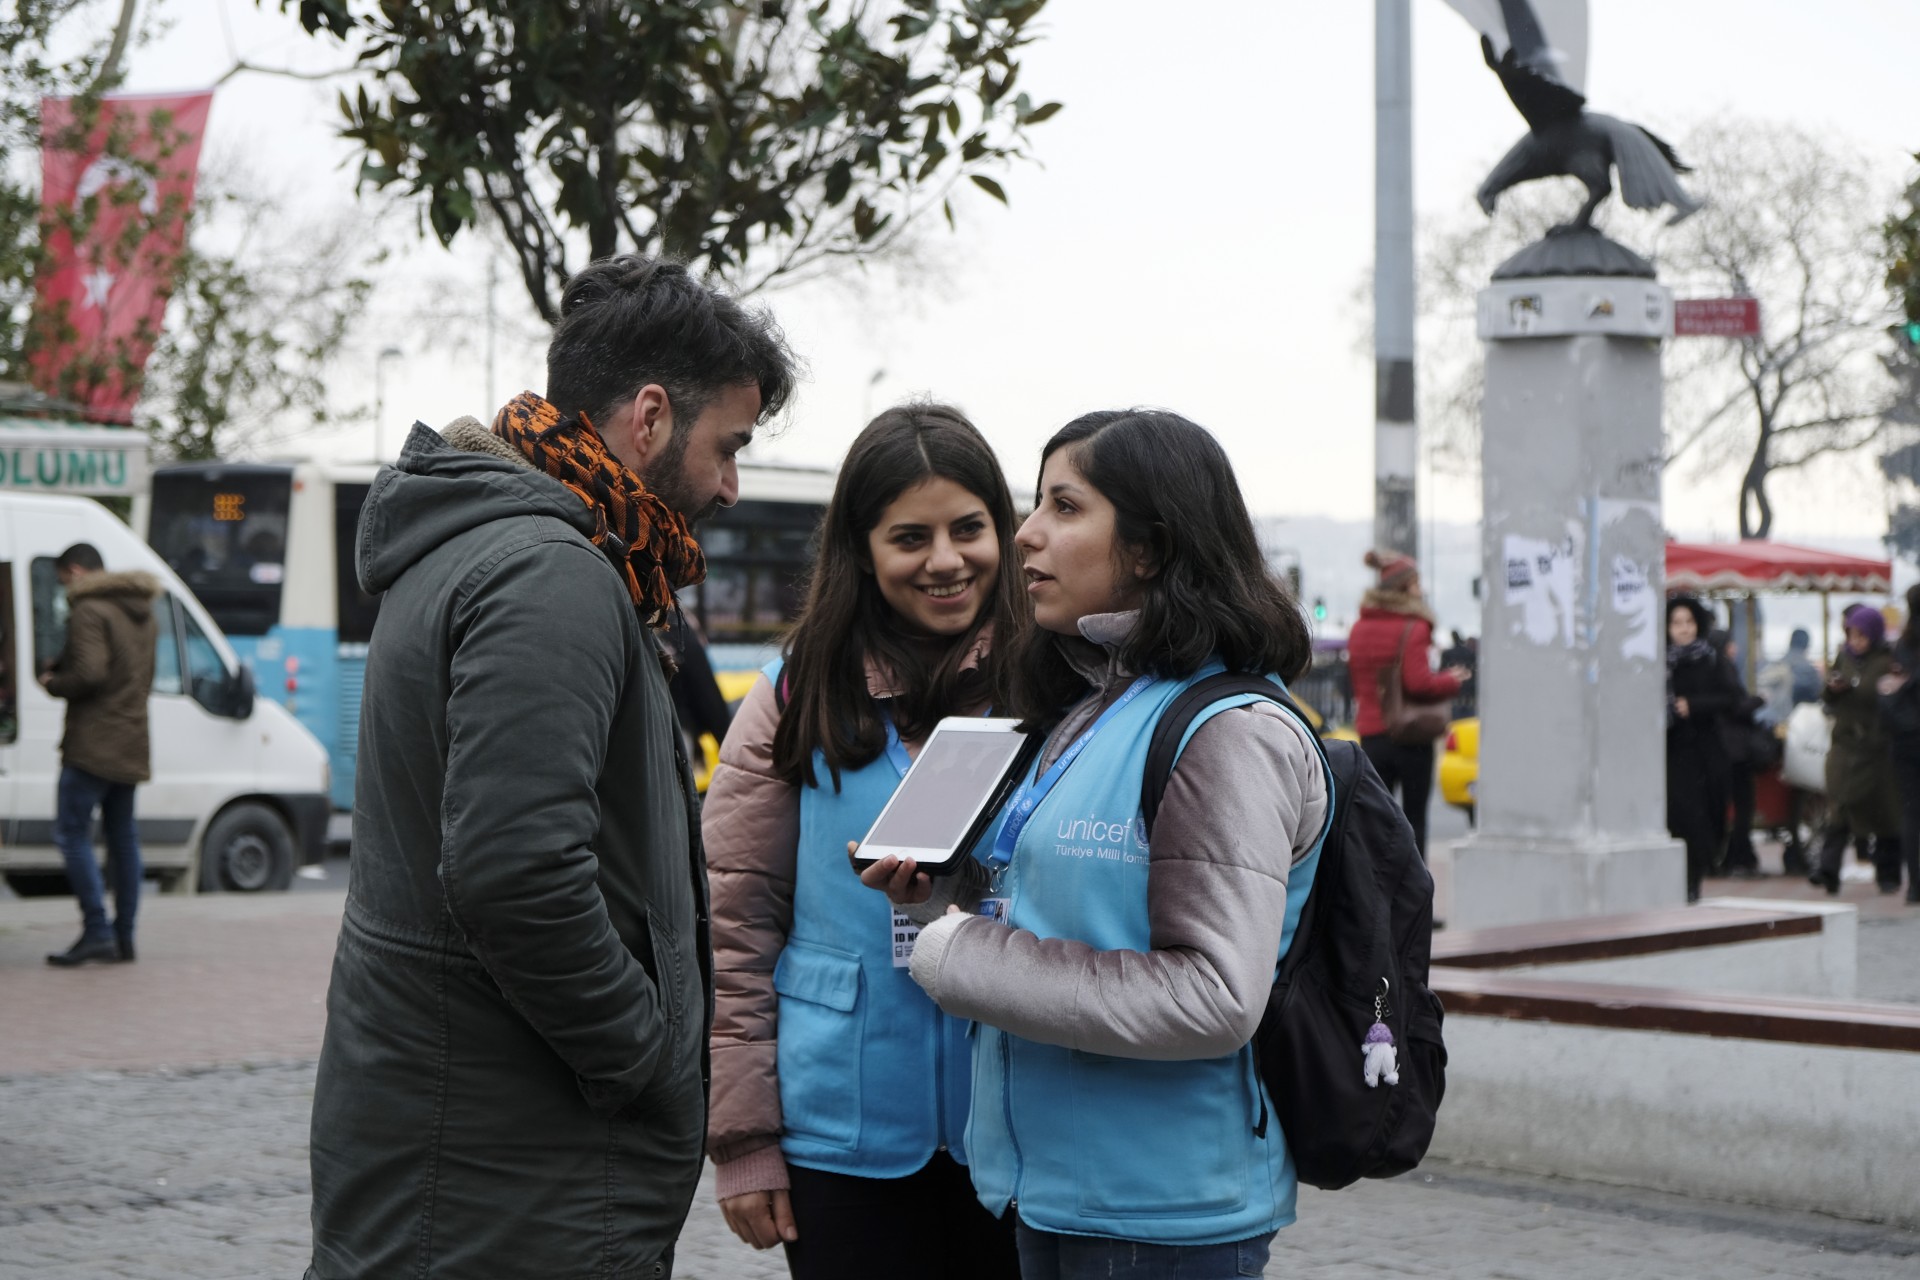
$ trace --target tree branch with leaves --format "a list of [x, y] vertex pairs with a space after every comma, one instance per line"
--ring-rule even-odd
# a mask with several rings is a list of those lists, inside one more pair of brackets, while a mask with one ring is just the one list
[[916, 219], [938, 207], [951, 223], [953, 188], [965, 180], [1004, 203], [1007, 194], [992, 172], [1026, 156], [1027, 131], [1061, 109], [1016, 91], [1020, 61], [1046, 0], [682, 0], [678, 3], [625, 3], [618, 0], [281, 0], [308, 29], [352, 48], [368, 81], [340, 99], [345, 136], [362, 146], [361, 183], [400, 190], [419, 201], [427, 226], [446, 245], [488, 217], [512, 252], [528, 296], [544, 319], [556, 320], [565, 280], [588, 261], [625, 251], [672, 256], [750, 293], [887, 251]]

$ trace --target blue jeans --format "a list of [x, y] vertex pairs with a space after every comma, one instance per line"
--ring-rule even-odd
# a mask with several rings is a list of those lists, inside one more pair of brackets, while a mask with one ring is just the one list
[[1238, 1277], [1258, 1277], [1264, 1273], [1275, 1233], [1223, 1244], [1180, 1246], [1041, 1232], [1021, 1223], [1016, 1227], [1022, 1280], [1167, 1280], [1233, 1280]]
[[[143, 870], [134, 817], [134, 784], [113, 782], [73, 766], [63, 766], [58, 783], [54, 840], [63, 857], [67, 876], [81, 908], [85, 936], [91, 939], [117, 936], [122, 942], [131, 941], [138, 908]], [[101, 814], [108, 850], [107, 866], [112, 879], [116, 916], [110, 927], [105, 909], [103, 883], [92, 840], [93, 816], [97, 809]]]

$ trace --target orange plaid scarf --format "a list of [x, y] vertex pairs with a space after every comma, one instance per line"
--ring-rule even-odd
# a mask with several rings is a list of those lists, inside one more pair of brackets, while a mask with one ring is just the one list
[[641, 479], [611, 454], [584, 413], [570, 419], [539, 395], [524, 391], [499, 411], [491, 431], [524, 455], [539, 469], [571, 490], [595, 513], [596, 527], [591, 539], [623, 573], [631, 597], [655, 626], [663, 626], [677, 589], [704, 581], [706, 570], [704, 555], [682, 514], [672, 510], [647, 490]]

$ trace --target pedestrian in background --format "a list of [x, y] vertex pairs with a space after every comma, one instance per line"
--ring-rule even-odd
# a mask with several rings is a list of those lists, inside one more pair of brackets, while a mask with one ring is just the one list
[[1892, 652], [1892, 671], [1878, 682], [1883, 722], [1887, 730], [1892, 769], [1901, 805], [1901, 854], [1907, 884], [1905, 902], [1920, 906], [1920, 582], [1907, 590], [1905, 624]]
[[1796, 705], [1819, 702], [1822, 683], [1818, 670], [1808, 655], [1811, 641], [1809, 631], [1797, 627], [1791, 634], [1788, 650], [1782, 658], [1763, 665], [1756, 680], [1765, 703], [1759, 715], [1762, 723], [1774, 726], [1784, 725]]
[[349, 883], [311, 1112], [313, 1280], [408, 1276], [426, 1280], [549, 1280], [554, 1277], [667, 1277], [702, 1165], [711, 960], [695, 797], [656, 636], [681, 588], [702, 580], [705, 561], [691, 526], [739, 493], [735, 456], [792, 389], [792, 359], [771, 319], [711, 290], [681, 266], [626, 255], [597, 261], [567, 282], [548, 356], [547, 395], [517, 395], [487, 428], [467, 417], [440, 434], [416, 424], [395, 467], [381, 469], [362, 511], [354, 557], [361, 586], [384, 597], [367, 656]]
[[1720, 726], [1735, 704], [1735, 696], [1725, 669], [1725, 659], [1709, 638], [1712, 617], [1707, 607], [1693, 597], [1671, 597], [1667, 607], [1667, 714], [1666, 755], [1668, 831], [1686, 844], [1686, 885], [1688, 902], [1699, 900], [1702, 879], [1716, 860], [1726, 832], [1729, 769]]
[[1364, 751], [1387, 787], [1396, 789], [1424, 859], [1427, 851], [1428, 812], [1436, 762], [1436, 737], [1417, 742], [1395, 741], [1383, 707], [1384, 684], [1395, 681], [1403, 700], [1413, 703], [1450, 703], [1472, 672], [1465, 664], [1434, 670], [1430, 658], [1435, 618], [1425, 600], [1416, 562], [1412, 557], [1394, 552], [1368, 551], [1364, 562], [1378, 572], [1378, 583], [1364, 594], [1359, 617], [1348, 638], [1352, 686], [1357, 709], [1355, 728]]
[[[1016, 716], [1052, 728], [993, 848], [1005, 922], [953, 906], [919, 935], [910, 973], [946, 1012], [977, 1021], [968, 1155], [976, 1189], [990, 1210], [1017, 1212], [1022, 1280], [1121, 1276], [1210, 1280], [1263, 1274], [1275, 1232], [1296, 1218], [1296, 1177], [1280, 1126], [1259, 1123], [1268, 1099], [1249, 1046], [1310, 885], [1329, 814], [1330, 781], [1309, 729], [1270, 700], [1237, 696], [1204, 709], [1171, 772], [1148, 842], [1138, 820], [1148, 745], [1157, 718], [1182, 691], [1218, 669], [1293, 679], [1310, 663], [1310, 635], [1298, 605], [1265, 565], [1228, 457], [1208, 432], [1171, 412], [1089, 413], [1058, 431], [1045, 448], [1036, 507], [1017, 535], [1036, 626], [1021, 629], [1009, 658]], [[889, 856], [862, 874], [899, 901], [930, 897], [926, 876]]]
[[[164, 590], [158, 580], [144, 571], [107, 572], [99, 551], [89, 543], [75, 543], [56, 557], [55, 572], [69, 605], [66, 642], [57, 660], [39, 679], [49, 694], [67, 701], [58, 784], [54, 836], [82, 915], [82, 936], [66, 951], [47, 955], [48, 964], [70, 968], [90, 961], [131, 962], [136, 958], [134, 941], [143, 870], [134, 810], [136, 785], [150, 779], [148, 703], [155, 674], [157, 624], [152, 603]], [[96, 811], [105, 830], [114, 903], [114, 918], [109, 922], [101, 873], [92, 838]]]
[[1742, 679], [1738, 643], [1730, 632], [1716, 629], [1710, 637], [1722, 659], [1721, 672], [1732, 700], [1719, 728], [1728, 764], [1728, 792], [1732, 816], [1717, 868], [1720, 873], [1742, 879], [1758, 878], [1761, 873], [1752, 838], [1757, 774], [1771, 767], [1777, 758], [1778, 742], [1770, 730], [1757, 722], [1756, 713], [1765, 701], [1749, 693]]
[[1885, 619], [1875, 607], [1857, 603], [1843, 613], [1845, 641], [1826, 682], [1822, 697], [1832, 718], [1831, 743], [1825, 765], [1830, 817], [1816, 868], [1808, 879], [1833, 894], [1839, 891], [1841, 866], [1850, 836], [1870, 846], [1877, 887], [1885, 894], [1900, 888], [1900, 815], [1888, 730], [1881, 717], [1880, 682], [1893, 673], [1894, 659], [1885, 639]]
[[891, 1280], [907, 1272], [927, 1280], [1014, 1280], [1019, 1275], [1011, 1215], [994, 1216], [979, 1204], [969, 1180], [963, 1143], [971, 1086], [969, 1026], [942, 1012], [908, 976], [891, 912], [849, 871], [846, 846], [874, 824], [933, 726], [946, 716], [980, 716], [996, 698], [992, 645], [1027, 614], [1016, 546], [1014, 502], [990, 445], [956, 408], [918, 403], [881, 413], [850, 446], [824, 519], [806, 602], [778, 661], [750, 691], [728, 736], [702, 811], [712, 881], [717, 1004], [713, 1037], [714, 1104], [708, 1127], [718, 1197], [729, 1226], [757, 1249], [783, 1244], [795, 1280]]

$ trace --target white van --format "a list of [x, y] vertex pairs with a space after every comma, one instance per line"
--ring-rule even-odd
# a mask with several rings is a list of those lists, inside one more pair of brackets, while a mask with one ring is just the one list
[[0, 493], [0, 872], [22, 894], [65, 888], [61, 859], [52, 838], [65, 703], [49, 695], [34, 677], [58, 656], [65, 639], [66, 601], [55, 575], [55, 557], [77, 541], [94, 545], [109, 571], [145, 570], [165, 585], [156, 607], [158, 630], [155, 680], [149, 705], [152, 780], [136, 789], [135, 812], [145, 868], [167, 888], [250, 891], [286, 888], [298, 866], [323, 855], [330, 809], [327, 754], [318, 741], [279, 704], [254, 696], [253, 673], [238, 661], [223, 634], [167, 565], [119, 519], [90, 499], [70, 496]]

